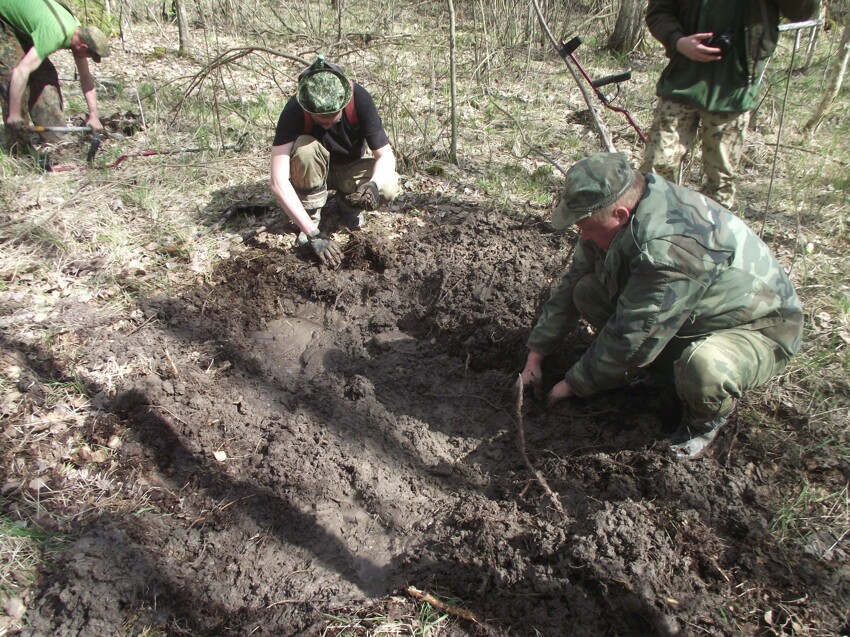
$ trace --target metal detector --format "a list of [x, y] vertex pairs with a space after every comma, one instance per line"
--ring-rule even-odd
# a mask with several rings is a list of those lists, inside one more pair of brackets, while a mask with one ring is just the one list
[[572, 62], [593, 90], [597, 97], [605, 107], [624, 116], [643, 142], [647, 143], [647, 136], [625, 108], [613, 105], [610, 101], [599, 89], [610, 84], [618, 84], [631, 78], [631, 70], [609, 75], [593, 80], [580, 63], [575, 55], [575, 51], [582, 43], [580, 37], [577, 36], [566, 42], [561, 42], [559, 53], [564, 59]]

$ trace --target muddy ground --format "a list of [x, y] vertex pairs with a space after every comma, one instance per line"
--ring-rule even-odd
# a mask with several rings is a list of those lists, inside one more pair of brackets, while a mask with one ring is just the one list
[[[90, 370], [127, 360], [146, 361], [143, 372], [110, 389], [83, 378], [100, 412], [89, 424], [89, 443], [105, 445], [119, 435], [120, 482], [148, 495], [139, 509], [95, 518], [58, 555], [39, 587], [24, 636], [129, 635], [150, 627], [168, 635], [364, 635], [384, 617], [415, 618], [419, 603], [406, 592], [410, 585], [462, 606], [479, 621], [455, 615], [443, 635], [789, 635], [818, 624], [824, 635], [846, 632], [850, 576], [821, 559], [777, 546], [768, 529], [775, 512], [766, 506], [777, 463], [764, 457], [759, 441], [772, 434], [757, 423], [739, 421], [724, 434], [710, 456], [694, 462], [676, 461], [663, 438], [671, 426], [665, 395], [645, 385], [559, 405], [551, 411], [527, 395], [519, 411], [513, 385], [525, 358], [524, 340], [557, 274], [565, 267], [575, 235], [554, 233], [542, 208], [526, 218], [445, 197], [442, 202], [407, 193], [393, 212], [372, 219], [363, 233], [342, 234], [347, 257], [338, 271], [321, 270], [308, 254], [291, 249], [291, 227], [254, 237], [208, 280], [189, 289], [144, 299], [130, 324], [116, 331], [114, 317], [101, 317], [90, 306], [69, 302], [65, 312], [91, 343], [80, 356]], [[586, 346], [592, 334], [581, 328], [546, 369], [551, 386]], [[778, 385], [765, 398], [783, 422], [804, 422], [805, 417], [784, 405]], [[62, 363], [30, 356], [31, 373], [62, 378]], [[808, 459], [825, 480], [848, 480], [826, 457]], [[248, 231], [256, 217], [236, 214], [220, 231]], [[348, 634], [331, 627], [330, 615], [360, 619]]]

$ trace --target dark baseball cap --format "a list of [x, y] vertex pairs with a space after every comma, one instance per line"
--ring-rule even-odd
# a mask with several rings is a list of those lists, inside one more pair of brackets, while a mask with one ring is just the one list
[[629, 163], [628, 159], [623, 153], [597, 153], [579, 161], [567, 171], [561, 199], [554, 211], [552, 217], [553, 226], [557, 229], [564, 229], [589, 216], [595, 212], [619, 200], [635, 182], [635, 174]]

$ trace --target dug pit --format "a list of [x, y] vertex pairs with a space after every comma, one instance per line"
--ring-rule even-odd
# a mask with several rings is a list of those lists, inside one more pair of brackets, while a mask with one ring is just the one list
[[[514, 218], [508, 211], [459, 208], [447, 213], [393, 214], [356, 235], [341, 235], [347, 257], [339, 270], [322, 269], [306, 254], [261, 237], [196, 288], [145, 300], [138, 326], [121, 334], [104, 334], [84, 361], [90, 368], [116, 359], [143, 361], [115, 392], [103, 392], [105, 418], [95, 426], [124, 432], [120, 463], [148, 500], [136, 510], [99, 517], [62, 552], [33, 609], [27, 635], [129, 634], [149, 625], [175, 635], [319, 635], [340, 608], [394, 607], [412, 603], [405, 593], [410, 585], [464, 605], [481, 623], [459, 619], [451, 634], [582, 635], [735, 635], [757, 631], [764, 618], [754, 613], [746, 626], [723, 623], [722, 604], [780, 586], [815, 602], [833, 586], [823, 571], [801, 562], [792, 569], [774, 553], [768, 531], [770, 513], [759, 502], [764, 482], [736, 429], [723, 437], [711, 457], [694, 463], [676, 462], [664, 441], [663, 396], [644, 386], [560, 404], [551, 410], [527, 396], [519, 414], [513, 387], [524, 360], [527, 332], [568, 260], [574, 235], [554, 233], [543, 217]], [[581, 328], [545, 368], [551, 386], [585, 348], [591, 335]], [[520, 425], [530, 465], [545, 479], [539, 481], [520, 454]], [[767, 611], [774, 600], [747, 600]]]

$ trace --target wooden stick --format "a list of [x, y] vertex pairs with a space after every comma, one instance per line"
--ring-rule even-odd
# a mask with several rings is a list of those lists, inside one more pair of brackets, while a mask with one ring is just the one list
[[410, 586], [406, 589], [408, 594], [418, 600], [429, 604], [440, 611], [480, 625], [481, 623], [477, 616], [472, 612], [453, 605], [444, 603], [432, 595], [422, 591], [413, 586]]
[[518, 435], [518, 445], [520, 454], [523, 461], [546, 493], [550, 498], [555, 508], [561, 515], [566, 517], [566, 513], [561, 504], [557, 494], [552, 491], [542, 473], [533, 466], [528, 457], [526, 450], [522, 411], [524, 390], [522, 380], [522, 375], [518, 374], [514, 389], [516, 396], [516, 404], [515, 421], [517, 425]]

